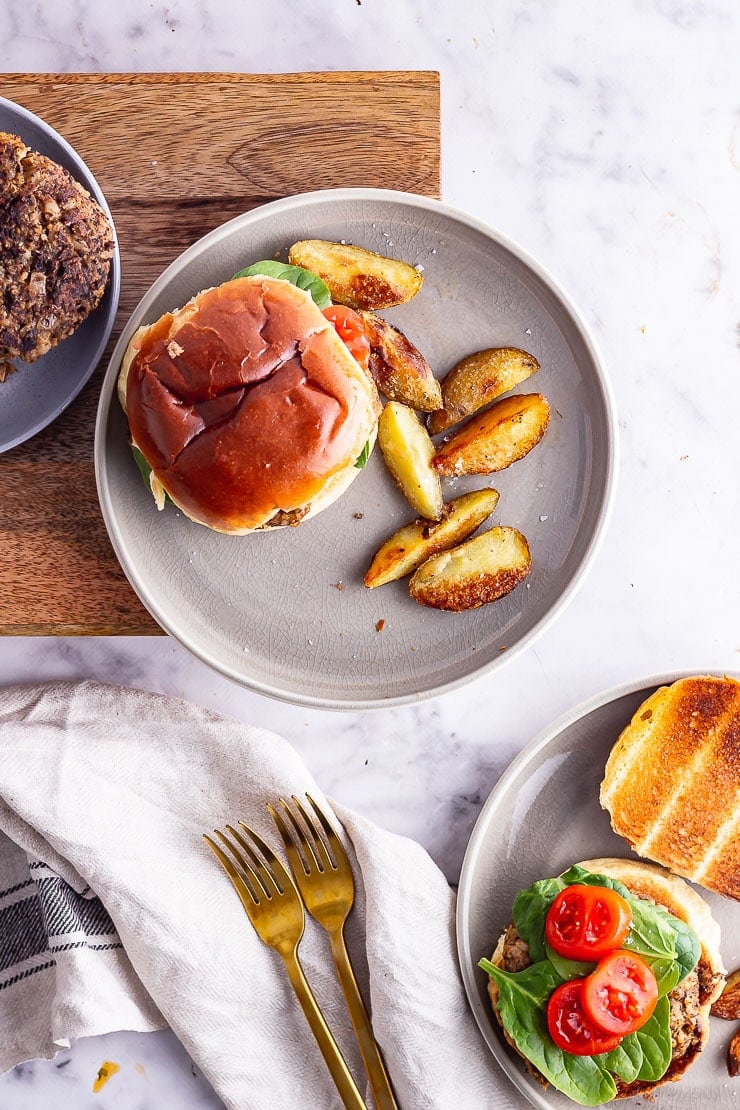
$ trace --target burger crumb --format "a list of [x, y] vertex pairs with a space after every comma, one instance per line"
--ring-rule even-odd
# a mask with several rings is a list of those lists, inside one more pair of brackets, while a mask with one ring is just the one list
[[377, 632], [382, 632], [384, 628], [386, 623], [385, 619], [381, 619], [377, 621], [375, 627]]
[[333, 584], [334, 588], [341, 592], [345, 589], [344, 583], [341, 580]]
[[358, 520], [363, 519], [364, 515], [362, 512], [355, 512], [353, 515], [354, 519]]
[[15, 371], [16, 367], [9, 361], [0, 361], [0, 383], [4, 383], [11, 374]]

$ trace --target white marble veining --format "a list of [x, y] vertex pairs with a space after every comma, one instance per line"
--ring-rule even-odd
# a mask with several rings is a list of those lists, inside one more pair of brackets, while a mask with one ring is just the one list
[[[383, 825], [421, 840], [454, 882], [470, 830], [485, 797], [512, 756], [550, 721], [592, 694], [626, 680], [674, 670], [740, 670], [740, 595], [737, 575], [740, 508], [738, 289], [740, 285], [740, 104], [737, 93], [740, 11], [733, 0], [624, 0], [619, 5], [577, 0], [462, 0], [454, 5], [393, 0], [315, 0], [310, 4], [228, 0], [132, 0], [116, 6], [73, 0], [48, 3], [6, 0], [0, 9], [1, 68], [10, 71], [229, 70], [259, 72], [322, 69], [428, 68], [441, 71], [444, 198], [516, 239], [555, 274], [588, 319], [609, 365], [619, 409], [622, 447], [616, 507], [600, 555], [577, 597], [535, 646], [486, 679], [418, 706], [363, 713], [332, 714], [273, 702], [233, 686], [166, 639], [27, 639], [0, 641], [0, 684], [63, 677], [93, 677], [182, 695], [282, 733], [299, 749], [325, 790]], [[79, 1043], [52, 1062], [29, 1063], [0, 1079], [1, 1110], [194, 1108], [218, 1105], [170, 1034], [116, 1034]], [[103, 1059], [120, 1062], [122, 1070], [95, 1096], [91, 1084]]]

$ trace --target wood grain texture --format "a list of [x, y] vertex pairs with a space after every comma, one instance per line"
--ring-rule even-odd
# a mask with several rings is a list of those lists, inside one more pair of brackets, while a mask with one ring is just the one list
[[78, 150], [101, 185], [115, 220], [122, 257], [122, 290], [119, 311], [108, 352], [89, 383], [63, 415], [43, 432], [0, 458], [0, 545], [0, 634], [144, 634], [160, 630], [130, 588], [110, 546], [98, 505], [93, 469], [93, 429], [103, 370], [123, 323], [151, 283], [176, 256], [215, 226], [272, 199], [327, 187], [359, 186], [391, 188], [439, 196], [439, 77], [431, 72], [255, 74], [137, 74], [3, 75], [0, 93], [44, 118]]

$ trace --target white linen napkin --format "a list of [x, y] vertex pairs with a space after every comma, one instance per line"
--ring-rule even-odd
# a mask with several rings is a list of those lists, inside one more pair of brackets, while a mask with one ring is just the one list
[[[258, 940], [227, 877], [202, 840], [202, 833], [242, 818], [276, 848], [280, 841], [264, 806], [269, 799], [307, 792], [327, 804], [295, 751], [277, 735], [220, 717], [207, 709], [146, 692], [85, 682], [9, 688], [0, 693], [0, 1072], [32, 1057], [48, 1057], [73, 1038], [121, 1029], [150, 1030], [168, 1023], [228, 1107], [333, 1110], [342, 1105], [276, 954]], [[384, 831], [336, 804], [331, 808], [346, 829], [358, 896], [347, 929], [348, 946], [401, 1107], [411, 1110], [462, 1108], [498, 1110], [516, 1104], [470, 1016], [459, 976], [454, 938], [454, 896], [440, 871], [419, 845]], [[369, 1104], [369, 1094], [323, 931], [308, 917], [299, 956], [321, 1007]]]

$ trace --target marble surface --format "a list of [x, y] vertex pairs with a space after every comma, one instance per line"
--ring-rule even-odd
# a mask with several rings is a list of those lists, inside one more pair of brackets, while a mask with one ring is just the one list
[[[740, 670], [738, 574], [740, 357], [738, 349], [740, 118], [737, 89], [740, 12], [733, 0], [627, 0], [615, 6], [580, 0], [538, 0], [525, 6], [504, 0], [419, 5], [406, 0], [317, 0], [309, 5], [207, 0], [163, 3], [138, 0], [115, 6], [60, 0], [55, 5], [6, 0], [0, 11], [3, 71], [229, 70], [259, 72], [317, 69], [431, 68], [442, 73], [443, 199], [489, 222], [534, 254], [569, 291], [593, 329], [610, 369], [620, 415], [622, 446], [617, 498], [609, 531], [588, 579], [558, 621], [524, 655], [466, 688], [417, 706], [337, 715], [274, 702], [233, 686], [166, 639], [24, 639], [0, 641], [0, 684], [54, 678], [93, 677], [181, 695], [281, 733], [297, 747], [326, 791], [385, 826], [420, 840], [454, 883], [480, 805], [511, 758], [552, 720], [585, 698], [621, 682], [676, 670]], [[2, 1110], [193, 1108], [219, 1105], [170, 1033], [144, 1035], [120, 1033], [79, 1042], [52, 1062], [29, 1062], [0, 1079]], [[122, 1065], [100, 1094], [91, 1094], [97, 1069], [106, 1058]]]

